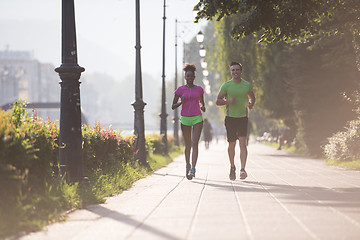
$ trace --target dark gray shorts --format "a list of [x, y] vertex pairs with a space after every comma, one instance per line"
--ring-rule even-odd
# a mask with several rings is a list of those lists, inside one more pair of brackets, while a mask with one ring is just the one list
[[248, 117], [236, 118], [226, 116], [225, 121], [225, 125], [227, 134], [227, 138], [228, 142], [232, 142], [236, 141], [239, 137], [246, 137], [247, 135]]

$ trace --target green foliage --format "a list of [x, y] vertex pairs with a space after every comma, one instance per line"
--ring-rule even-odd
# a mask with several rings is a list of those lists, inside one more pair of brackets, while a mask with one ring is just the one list
[[[289, 144], [288, 142], [288, 144], [284, 144], [282, 147], [282, 149], [288, 151], [286, 152], [299, 153], [301, 154], [297, 148], [296, 150], [296, 148], [293, 144]], [[278, 142], [270, 141], [266, 141], [262, 142], [262, 144], [273, 147], [273, 148], [277, 148], [279, 147], [279, 143]]]
[[12, 109], [11, 119], [11, 123], [13, 123], [14, 124], [16, 128], [20, 126], [24, 119], [25, 120], [29, 120], [26, 112], [24, 106], [27, 104], [23, 101], [19, 101], [21, 102], [15, 102]]
[[146, 136], [146, 145], [148, 160], [151, 169], [158, 169], [165, 166], [171, 162], [173, 157], [174, 157], [183, 153], [183, 147], [177, 146], [174, 144], [174, 140], [173, 136], [168, 136], [167, 141], [168, 139], [168, 149], [169, 155], [164, 155], [162, 154], [162, 150], [164, 146], [163, 144], [161, 135], [157, 134], [150, 134]]
[[195, 21], [202, 19], [212, 20], [215, 16], [218, 21], [225, 17], [236, 15], [240, 17], [233, 26], [231, 31], [232, 35], [236, 40], [255, 33], [259, 33], [261, 41], [271, 42], [280, 41], [285, 41], [289, 42], [295, 39], [305, 39], [317, 33], [321, 29], [327, 33], [342, 32], [355, 27], [359, 28], [358, 19], [358, 14], [360, 10], [360, 6], [359, 1], [355, 0], [334, 1], [322, 0], [305, 0], [301, 1], [295, 0], [249, 1], [236, 0], [234, 1], [222, 0], [217, 1], [201, 1], [194, 7], [200, 9]]
[[18, 229], [31, 230], [41, 225], [42, 220], [38, 216], [47, 215], [42, 212], [43, 207], [48, 207], [54, 198], [52, 194], [55, 190], [46, 183], [52, 181], [57, 171], [57, 145], [58, 127], [55, 123], [49, 122], [40, 123], [35, 119], [29, 118], [24, 108], [25, 102], [15, 102], [12, 112], [0, 111], [0, 191], [2, 195], [0, 203], [0, 228], [0, 232], [13, 234]]
[[[162, 154], [165, 146], [162, 140], [162, 139], [161, 135], [157, 134], [151, 134], [146, 136], [146, 149], [147, 153], [160, 154]], [[169, 144], [169, 141], [168, 142]]]
[[[162, 135], [154, 133], [153, 134], [149, 134], [145, 136], [146, 138], [146, 150], [147, 154], [163, 154], [164, 144]], [[176, 146], [175, 145], [173, 136], [167, 136], [167, 138], [168, 148], [169, 152], [175, 152], [180, 148]]]
[[326, 162], [327, 165], [336, 166], [344, 168], [351, 169], [360, 170], [360, 160], [346, 161], [337, 160], [333, 159], [328, 159]]

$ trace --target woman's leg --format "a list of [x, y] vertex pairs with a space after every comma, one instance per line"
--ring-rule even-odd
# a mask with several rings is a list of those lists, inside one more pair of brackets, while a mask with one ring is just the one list
[[181, 124], [181, 128], [185, 144], [185, 149], [184, 153], [185, 155], [186, 167], [189, 168], [190, 168], [190, 160], [191, 142], [191, 131], [192, 127]]
[[192, 147], [193, 148], [192, 155], [192, 167], [195, 168], [197, 162], [198, 154], [198, 146], [200, 138], [203, 125], [203, 122], [202, 122], [195, 124], [193, 127]]

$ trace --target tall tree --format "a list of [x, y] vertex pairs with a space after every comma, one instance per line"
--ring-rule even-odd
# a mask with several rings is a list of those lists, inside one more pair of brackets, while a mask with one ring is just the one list
[[[341, 94], [357, 87], [357, 81], [359, 74], [356, 68], [354, 50], [352, 44], [351, 31], [343, 28], [341, 34], [328, 27], [346, 17], [338, 15], [332, 20], [324, 17], [322, 24], [317, 23], [319, 34], [315, 35], [310, 39], [299, 39], [291, 44], [275, 43], [258, 45], [256, 40], [260, 38], [269, 41], [278, 41], [279, 39], [267, 39], [256, 34], [249, 34], [239, 39], [233, 38], [231, 32], [238, 23], [247, 14], [239, 12], [226, 17], [216, 23], [216, 34], [218, 41], [214, 50], [213, 58], [217, 60], [214, 64], [226, 79], [228, 68], [223, 64], [236, 58], [244, 63], [244, 77], [254, 82], [260, 93], [260, 105], [268, 117], [282, 120], [288, 126], [296, 130], [299, 145], [312, 154], [317, 155], [321, 154], [321, 147], [334, 132], [340, 130], [348, 120], [352, 119], [351, 105], [343, 99]], [[350, 21], [346, 21], [350, 25]]]

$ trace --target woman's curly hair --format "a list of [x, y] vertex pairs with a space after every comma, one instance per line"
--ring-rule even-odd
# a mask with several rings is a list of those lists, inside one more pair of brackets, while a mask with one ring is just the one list
[[183, 66], [183, 71], [187, 72], [190, 71], [194, 73], [195, 73], [196, 69], [196, 66], [193, 64], [186, 63], [184, 67]]

